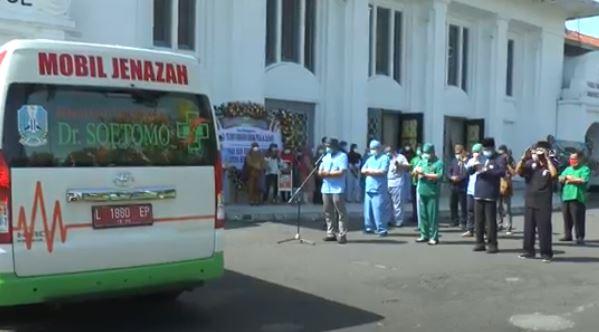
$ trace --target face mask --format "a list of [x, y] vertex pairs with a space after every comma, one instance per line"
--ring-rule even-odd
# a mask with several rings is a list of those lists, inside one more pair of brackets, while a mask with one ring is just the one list
[[426, 153], [422, 153], [421, 158], [426, 161], [430, 160], [431, 156], [430, 154]]
[[292, 152], [289, 150], [285, 150], [284, 152], [285, 154], [289, 154]]
[[325, 151], [326, 151], [327, 154], [329, 154], [333, 152], [332, 148], [328, 147], [327, 147]]
[[483, 155], [488, 158], [492, 157], [493, 155], [493, 151], [485, 150], [487, 151], [483, 151]]
[[259, 151], [259, 147], [254, 147], [253, 146], [252, 151], [257, 152]]
[[472, 157], [476, 159], [480, 157], [480, 153], [478, 152], [473, 152], [472, 155]]
[[462, 155], [460, 154], [456, 154], [455, 157], [457, 160], [461, 160], [462, 159]]
[[504, 154], [507, 152], [503, 150], [499, 150], [498, 153], [500, 154]]
[[356, 148], [355, 147], [352, 151], [355, 153], [358, 153], [359, 150]]
[[569, 162], [570, 166], [575, 167], [577, 167], [579, 165], [579, 161], [576, 159], [569, 159]]
[[378, 154], [378, 150], [374, 149], [371, 149], [370, 152], [371, 155], [376, 155]]
[[540, 158], [539, 155], [535, 154], [532, 155], [532, 160], [536, 162], [537, 160], [538, 162]]

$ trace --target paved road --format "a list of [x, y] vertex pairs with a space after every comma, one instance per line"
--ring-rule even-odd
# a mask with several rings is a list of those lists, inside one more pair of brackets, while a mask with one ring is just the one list
[[[472, 253], [472, 241], [460, 238], [457, 229], [443, 228], [442, 244], [436, 247], [415, 244], [413, 228], [405, 228], [394, 232], [384, 239], [363, 235], [357, 230], [350, 234], [348, 246], [321, 243], [320, 225], [310, 222], [304, 233], [305, 237], [318, 240], [316, 247], [293, 244], [277, 245], [275, 241], [294, 234], [293, 225], [273, 223], [230, 223], [227, 235], [227, 272], [224, 278], [183, 296], [176, 303], [158, 304], [132, 300], [95, 302], [52, 308], [40, 306], [0, 312], [0, 329], [19, 331], [317, 331], [331, 330], [352, 331], [465, 331], [585, 331], [594, 332], [599, 330], [599, 210], [589, 212], [589, 246], [582, 248], [566, 244], [555, 244], [556, 258], [553, 264], [517, 259], [522, 235], [518, 233], [500, 240], [501, 254]], [[561, 229], [561, 219], [557, 214], [554, 218], [556, 240]], [[516, 217], [516, 225], [521, 231], [522, 219]]]

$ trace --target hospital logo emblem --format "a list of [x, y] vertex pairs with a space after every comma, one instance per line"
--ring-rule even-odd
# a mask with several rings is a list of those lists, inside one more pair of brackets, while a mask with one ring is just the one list
[[19, 109], [17, 114], [18, 118], [18, 129], [20, 136], [20, 143], [25, 146], [34, 147], [38, 147], [47, 144], [48, 124], [47, 111], [42, 106], [36, 105], [24, 105]]

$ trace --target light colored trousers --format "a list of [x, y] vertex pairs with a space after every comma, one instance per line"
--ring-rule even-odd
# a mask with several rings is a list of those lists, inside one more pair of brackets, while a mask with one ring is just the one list
[[[402, 226], [404, 222], [405, 209], [406, 203], [405, 199], [407, 194], [402, 191], [405, 190], [402, 186], [397, 186], [395, 187], [389, 187], [389, 192], [393, 207], [392, 205], [393, 218], [390, 220], [395, 223], [396, 226]], [[409, 190], [409, 188], [406, 189]]]
[[[347, 227], [347, 215], [344, 197], [344, 194], [323, 194], [323, 201], [325, 218], [327, 226], [327, 237], [335, 236], [336, 233], [341, 237], [346, 235], [348, 230]], [[336, 226], [338, 226], [338, 232], [336, 232]]]
[[352, 203], [357, 203], [361, 202], [361, 195], [362, 189], [360, 185], [360, 178], [359, 176], [355, 176], [350, 172], [347, 176], [347, 191], [346, 198], [347, 202]]

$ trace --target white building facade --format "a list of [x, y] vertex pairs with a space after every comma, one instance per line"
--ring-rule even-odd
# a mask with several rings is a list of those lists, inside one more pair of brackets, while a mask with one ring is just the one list
[[562, 90], [564, 58], [564, 23], [568, 18], [599, 15], [599, 7], [594, 1], [576, 0], [261, 0], [0, 0], [0, 43], [11, 38], [49, 38], [174, 50], [197, 57], [214, 104], [236, 101], [262, 102], [269, 109], [286, 109], [299, 115], [310, 144], [316, 144], [322, 136], [333, 136], [364, 147], [369, 137], [376, 137], [392, 145], [430, 141], [448, 156], [452, 154], [450, 146], [457, 143], [470, 144], [484, 136], [490, 136], [519, 152], [534, 141], [559, 132], [558, 103]]

